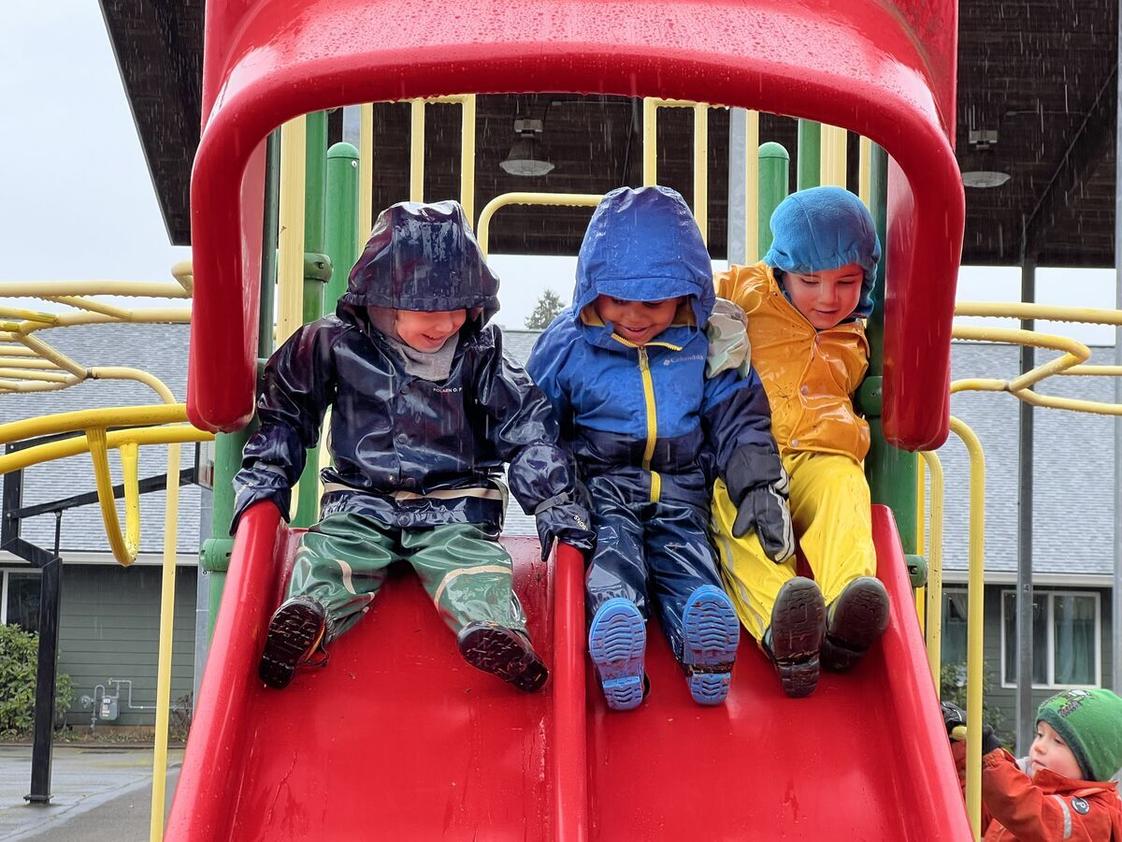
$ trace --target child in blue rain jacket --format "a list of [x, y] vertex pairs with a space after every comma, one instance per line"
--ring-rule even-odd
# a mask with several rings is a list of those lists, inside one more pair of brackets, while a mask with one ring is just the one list
[[710, 493], [716, 474], [742, 491], [752, 525], [778, 559], [791, 555], [793, 543], [777, 447], [771, 435], [767, 397], [753, 370], [745, 378], [733, 367], [707, 379], [707, 325], [715, 303], [710, 257], [689, 208], [678, 193], [662, 186], [638, 189], [620, 188], [606, 195], [593, 214], [580, 250], [574, 301], [542, 334], [531, 355], [527, 370], [553, 403], [562, 421], [562, 436], [574, 455], [591, 500], [596, 546], [586, 576], [590, 652], [609, 707], [622, 711], [639, 706], [645, 694], [644, 657], [647, 619], [653, 607], [686, 674], [691, 695], [699, 704], [719, 704], [727, 695], [739, 635], [736, 612], [723, 590], [708, 532]]
[[469, 663], [529, 692], [542, 688], [548, 671], [530, 644], [521, 605], [512, 590], [511, 559], [498, 541], [506, 494], [499, 480], [504, 461], [511, 490], [527, 512], [535, 514], [544, 559], [556, 539], [588, 551], [592, 536], [567, 452], [558, 443], [559, 428], [549, 403], [523, 370], [503, 352], [501, 331], [488, 322], [497, 309], [498, 279], [491, 273], [458, 204], [450, 202], [400, 203], [381, 213], [334, 314], [300, 327], [269, 360], [256, 410], [261, 426], [245, 445], [242, 470], [236, 476], [235, 529], [242, 512], [259, 501], [271, 501], [287, 517], [291, 491], [304, 466], [307, 448], [316, 445], [326, 407], [331, 406], [331, 466], [324, 469], [321, 521], [302, 535], [285, 601], [271, 618], [258, 673], [266, 684], [279, 688], [291, 683], [296, 668], [313, 660], [321, 646], [346, 632], [368, 611], [392, 563], [403, 558], [413, 566]]

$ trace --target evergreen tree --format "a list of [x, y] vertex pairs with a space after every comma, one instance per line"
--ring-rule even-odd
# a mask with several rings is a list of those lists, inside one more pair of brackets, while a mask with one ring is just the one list
[[564, 304], [558, 294], [547, 288], [538, 301], [533, 311], [525, 322], [526, 329], [534, 330], [544, 330], [564, 308]]

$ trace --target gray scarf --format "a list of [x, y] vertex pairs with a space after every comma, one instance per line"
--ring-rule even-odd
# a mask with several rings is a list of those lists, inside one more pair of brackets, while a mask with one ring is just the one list
[[458, 345], [459, 333], [452, 335], [439, 350], [431, 352], [418, 351], [401, 340], [397, 333], [395, 325], [396, 315], [393, 309], [371, 307], [369, 311], [373, 325], [383, 336], [387, 342], [402, 358], [406, 372], [411, 375], [427, 381], [436, 382], [446, 380], [450, 374], [454, 355]]

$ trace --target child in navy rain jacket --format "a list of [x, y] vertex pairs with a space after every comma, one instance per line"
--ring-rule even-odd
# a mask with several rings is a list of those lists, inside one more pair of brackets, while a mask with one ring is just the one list
[[234, 481], [237, 494], [234, 525], [248, 506], [268, 499], [287, 517], [291, 490], [304, 468], [306, 449], [317, 444], [325, 409], [331, 405], [331, 466], [324, 469], [321, 521], [302, 535], [286, 599], [270, 620], [259, 672], [264, 683], [279, 688], [291, 682], [296, 668], [310, 661], [321, 645], [347, 631], [367, 612], [393, 561], [408, 559], [456, 639], [466, 661], [526, 691], [541, 689], [548, 673], [530, 643], [522, 609], [512, 590], [511, 559], [498, 541], [506, 496], [499, 481], [502, 463], [509, 462], [509, 487], [527, 512], [535, 513], [544, 559], [557, 539], [589, 551], [592, 537], [587, 510], [579, 501], [569, 454], [558, 445], [558, 426], [547, 399], [502, 349], [502, 333], [488, 321], [498, 308], [498, 279], [491, 273], [457, 202], [396, 204], [380, 215], [334, 314], [300, 327], [269, 360], [257, 409], [261, 425], [245, 446], [243, 466]]
[[766, 396], [754, 371], [744, 378], [733, 368], [706, 379], [709, 344], [705, 329], [715, 304], [710, 257], [689, 209], [678, 192], [660, 186], [638, 189], [620, 188], [608, 194], [596, 209], [581, 246], [573, 305], [559, 314], [537, 342], [527, 370], [554, 404], [592, 502], [596, 547], [586, 577], [590, 651], [609, 707], [620, 711], [638, 707], [644, 696], [645, 620], [654, 604], [674, 653], [686, 671], [690, 692], [699, 704], [719, 704], [727, 695], [739, 635], [737, 615], [722, 587], [708, 533], [710, 495], [715, 472], [744, 491], [753, 526], [780, 559], [793, 552], [793, 540]]

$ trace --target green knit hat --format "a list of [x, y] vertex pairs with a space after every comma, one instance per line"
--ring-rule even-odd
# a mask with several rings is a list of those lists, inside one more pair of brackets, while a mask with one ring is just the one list
[[1107, 781], [1122, 767], [1122, 698], [1106, 688], [1068, 690], [1045, 701], [1038, 710], [1037, 721], [1047, 722], [1069, 746], [1077, 761], [1086, 780]]

